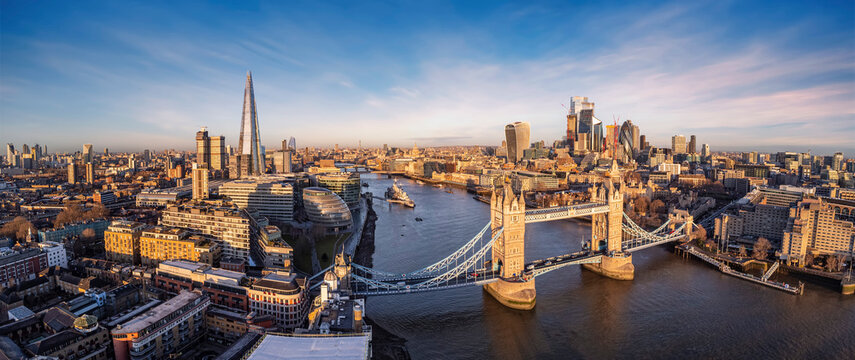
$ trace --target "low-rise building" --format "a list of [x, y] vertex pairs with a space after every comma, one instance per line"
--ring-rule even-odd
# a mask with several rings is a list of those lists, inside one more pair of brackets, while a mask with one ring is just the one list
[[334, 234], [352, 231], [353, 225], [353, 220], [350, 211], [345, 202], [334, 193], [327, 189], [316, 187], [303, 188], [303, 202], [308, 218], [316, 225], [324, 229], [325, 234]]
[[117, 326], [112, 332], [114, 353], [117, 360], [136, 360], [163, 359], [168, 358], [172, 355], [183, 352], [203, 337], [205, 326], [204, 313], [210, 302], [208, 297], [196, 292], [181, 291], [178, 295], [134, 318]]
[[68, 258], [67, 254], [66, 249], [61, 243], [53, 242], [45, 242], [39, 243], [39, 246], [46, 254], [48, 262], [48, 267], [58, 266], [64, 268], [68, 268]]
[[10, 250], [0, 255], [0, 287], [5, 286], [9, 286], [10, 281], [18, 282], [26, 280], [35, 279], [42, 270], [48, 268], [48, 260], [47, 253], [41, 249], [36, 249], [31, 248], [19, 250]]
[[782, 251], [782, 259], [793, 265], [804, 266], [806, 256], [809, 252], [815, 255], [841, 255], [845, 257], [850, 257], [855, 246], [855, 201], [832, 198], [809, 198], [801, 201], [789, 211], [790, 219], [784, 232]]
[[248, 311], [247, 289], [248, 281], [243, 273], [216, 268], [202, 263], [176, 260], [174, 261], [165, 261], [159, 264], [154, 277], [153, 286], [176, 294], [182, 290], [201, 290], [208, 293], [212, 303], [234, 309], [244, 311]]
[[250, 311], [263, 315], [269, 315], [273, 317], [276, 324], [284, 329], [293, 329], [301, 325], [305, 320], [309, 309], [308, 288], [307, 279], [292, 273], [280, 272], [275, 272], [266, 275], [252, 284], [248, 291]]
[[111, 223], [107, 220], [102, 219], [98, 220], [90, 220], [71, 224], [67, 224], [58, 229], [38, 230], [39, 241], [44, 242], [48, 241], [53, 242], [62, 243], [65, 238], [71, 236], [80, 236], [85, 230], [90, 229], [94, 230], [96, 238], [103, 238], [104, 232]]

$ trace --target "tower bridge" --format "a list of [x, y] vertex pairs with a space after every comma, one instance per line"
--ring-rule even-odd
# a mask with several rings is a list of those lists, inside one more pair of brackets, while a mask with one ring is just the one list
[[[536, 302], [535, 280], [537, 276], [571, 265], [581, 265], [586, 269], [614, 279], [629, 280], [634, 279], [633, 253], [654, 246], [689, 238], [694, 225], [692, 216], [685, 210], [673, 210], [667, 221], [654, 231], [646, 231], [623, 213], [622, 181], [615, 175], [602, 185], [591, 189], [590, 202], [560, 207], [526, 210], [523, 195], [515, 195], [508, 185], [493, 192], [490, 205], [490, 222], [456, 251], [428, 266], [408, 273], [392, 273], [352, 263], [342, 255], [337, 255], [335, 264], [313, 276], [310, 281], [329, 273], [336, 276], [324, 276], [324, 280], [313, 284], [313, 289], [333, 279], [343, 288], [355, 295], [389, 295], [442, 290], [473, 285], [481, 286], [502, 304], [515, 309], [532, 309]], [[526, 262], [525, 257], [525, 224], [574, 218], [591, 216], [591, 237], [582, 251]]]

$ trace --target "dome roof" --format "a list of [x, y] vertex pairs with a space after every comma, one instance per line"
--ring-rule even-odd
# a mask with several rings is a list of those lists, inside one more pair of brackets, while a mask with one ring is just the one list
[[324, 276], [324, 281], [336, 281], [338, 280], [336, 276], [333, 271], [327, 271], [325, 275]]
[[90, 315], [84, 315], [75, 319], [73, 323], [74, 328], [79, 330], [83, 330], [90, 329], [98, 325], [97, 317]]

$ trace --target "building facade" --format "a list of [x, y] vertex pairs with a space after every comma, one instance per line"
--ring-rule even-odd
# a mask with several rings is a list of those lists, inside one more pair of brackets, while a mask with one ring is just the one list
[[317, 226], [321, 226], [324, 230], [325, 234], [333, 234], [353, 231], [353, 220], [350, 211], [345, 202], [334, 193], [328, 189], [316, 187], [303, 188], [303, 201], [307, 217]]
[[183, 352], [203, 337], [205, 328], [204, 312], [210, 303], [208, 297], [196, 292], [181, 291], [178, 295], [136, 317], [118, 326], [111, 332], [116, 360], [149, 360], [170, 358], [171, 354]]
[[176, 227], [192, 230], [212, 237], [222, 244], [222, 256], [233, 257], [248, 260], [252, 241], [256, 241], [258, 232], [251, 224], [249, 213], [238, 209], [227, 207], [213, 207], [197, 205], [179, 205], [167, 207], [162, 213], [160, 224], [165, 226]]
[[360, 194], [361, 188], [360, 175], [357, 173], [348, 173], [342, 172], [338, 173], [321, 174], [316, 176], [316, 180], [319, 186], [330, 190], [338, 195], [348, 206], [352, 210], [359, 207]]
[[294, 193], [293, 186], [279, 177], [254, 177], [236, 180], [225, 183], [219, 187], [219, 194], [230, 199], [238, 208], [256, 210], [259, 214], [275, 222], [289, 222], [293, 220], [294, 204]]
[[294, 329], [303, 323], [309, 310], [310, 302], [307, 291], [308, 287], [306, 278], [297, 276], [296, 274], [284, 272], [273, 272], [254, 282], [248, 291], [250, 310], [259, 314], [272, 316], [276, 324], [286, 329]]
[[506, 141], [508, 153], [508, 161], [514, 163], [519, 162], [522, 158], [524, 150], [530, 147], [530, 124], [526, 122], [515, 122], [506, 126], [505, 129]]
[[107, 260], [112, 261], [137, 265], [141, 263], [140, 252], [140, 237], [143, 231], [148, 227], [146, 224], [122, 220], [116, 220], [105, 230], [104, 237], [104, 241]]

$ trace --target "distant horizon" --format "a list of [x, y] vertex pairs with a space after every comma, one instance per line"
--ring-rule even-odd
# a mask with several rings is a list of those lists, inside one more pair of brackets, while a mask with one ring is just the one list
[[652, 145], [669, 145], [672, 134], [695, 135], [714, 149], [774, 152], [778, 149], [855, 154], [855, 2], [807, 6], [794, 2], [677, 2], [575, 4], [555, 1], [481, 4], [444, 2], [402, 4], [334, 3], [187, 4], [152, 1], [140, 2], [90, 3], [84, 2], [3, 2], [0, 14], [3, 36], [0, 51], [0, 143], [33, 144], [35, 139], [66, 152], [88, 143], [124, 151], [146, 148], [192, 148], [194, 134], [202, 125], [237, 146], [246, 71], [253, 71], [262, 141], [295, 137], [299, 145], [367, 144], [448, 146], [459, 143], [500, 145], [506, 124], [524, 120], [532, 124], [531, 138], [551, 143], [565, 135], [565, 106], [571, 96], [585, 96], [595, 103], [595, 113], [605, 124], [631, 118]]

